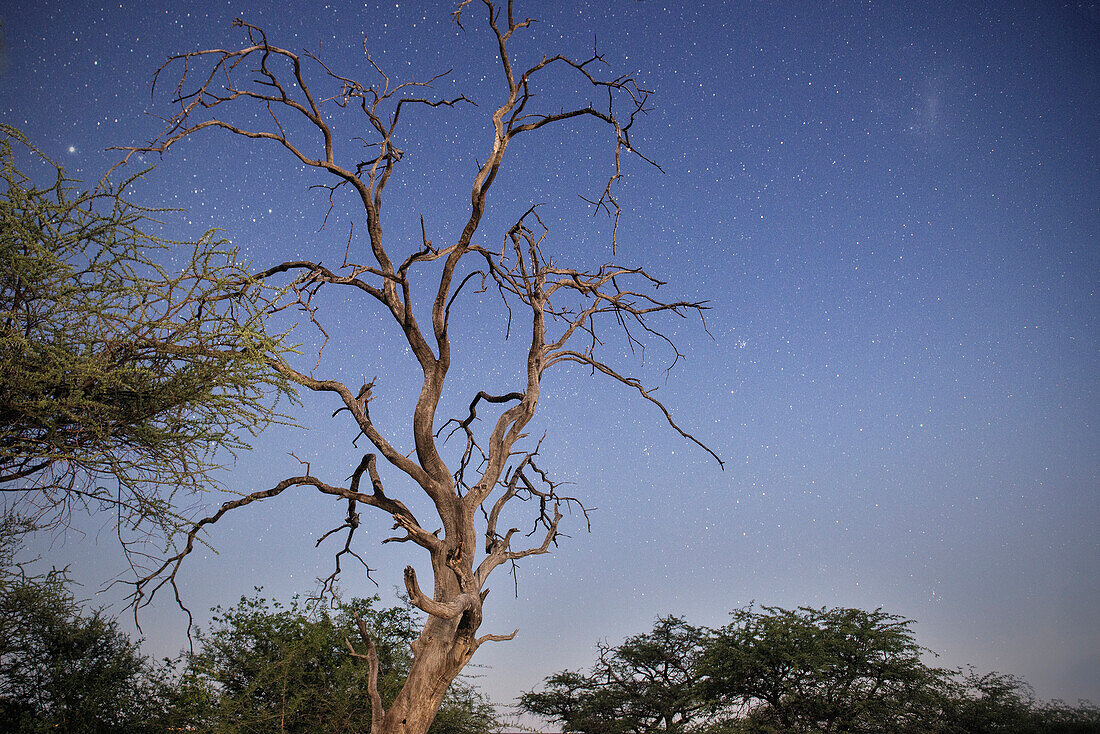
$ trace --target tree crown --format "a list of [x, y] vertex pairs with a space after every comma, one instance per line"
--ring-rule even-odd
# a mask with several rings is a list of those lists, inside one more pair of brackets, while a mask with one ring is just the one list
[[[150, 233], [158, 224], [150, 211], [123, 197], [135, 177], [116, 187], [105, 181], [86, 191], [34, 147], [16, 129], [0, 125], [0, 162], [5, 188], [0, 195], [0, 429], [0, 491], [8, 493], [13, 508], [42, 525], [65, 523], [73, 507], [112, 507], [119, 511], [121, 530], [153, 525], [169, 537], [187, 522], [176, 496], [216, 485], [223, 462], [268, 424], [288, 420], [277, 409], [278, 399], [294, 396], [289, 381], [269, 368], [269, 360], [289, 350], [284, 337], [265, 331], [269, 294], [250, 277], [235, 248], [212, 231], [192, 243], [168, 242]], [[16, 165], [18, 146], [53, 174], [49, 185], [39, 186]], [[179, 268], [171, 264], [182, 252], [184, 259]]]

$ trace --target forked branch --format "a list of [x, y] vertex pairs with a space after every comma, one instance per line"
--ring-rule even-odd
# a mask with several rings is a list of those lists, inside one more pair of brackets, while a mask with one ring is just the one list
[[345, 643], [353, 657], [368, 660], [368, 693], [371, 704], [372, 722], [371, 733], [375, 734], [381, 731], [385, 713], [382, 699], [378, 687], [379, 660], [376, 646], [365, 621], [356, 615], [354, 618], [362, 641], [366, 650], [366, 654], [357, 652], [349, 639], [345, 638]]
[[[404, 157], [397, 126], [411, 108], [453, 107], [471, 101], [464, 96], [434, 99], [424, 90], [447, 73], [396, 84], [367, 53], [373, 84], [339, 74], [313, 53], [298, 54], [271, 44], [261, 29], [237, 20], [248, 42], [237, 50], [211, 49], [172, 56], [156, 75], [172, 67], [181, 71], [171, 102], [178, 107], [159, 137], [147, 145], [124, 148], [127, 158], [138, 152], [165, 153], [183, 139], [207, 129], [273, 142], [297, 163], [323, 172], [331, 211], [338, 193], [349, 192], [366, 219], [367, 245], [359, 253], [350, 235], [344, 257], [292, 259], [258, 271], [254, 283], [283, 282], [283, 299], [270, 304], [272, 311], [298, 309], [327, 336], [348, 345], [362, 337], [323, 322], [319, 294], [339, 292], [383, 313], [400, 332], [423, 377], [411, 416], [412, 450], [399, 449], [392, 438], [410, 431], [383, 431], [371, 416], [371, 401], [388, 386], [373, 380], [357, 391], [322, 368], [320, 352], [312, 370], [299, 369], [283, 358], [270, 358], [270, 368], [295, 384], [338, 399], [332, 418], [349, 419], [375, 450], [362, 458], [345, 487], [329, 485], [307, 473], [230, 501], [189, 528], [182, 549], [134, 586], [135, 609], [168, 583], [175, 589], [177, 571], [204, 529], [232, 510], [273, 497], [294, 486], [307, 486], [348, 504], [346, 518], [317, 541], [342, 533], [344, 541], [321, 591], [332, 591], [345, 555], [366, 563], [353, 548], [364, 505], [388, 513], [398, 534], [381, 542], [412, 542], [427, 551], [434, 577], [430, 594], [421, 589], [412, 565], [405, 568], [404, 583], [410, 602], [429, 616], [415, 650], [414, 674], [449, 683], [482, 642], [512, 639], [512, 635], [476, 635], [489, 574], [499, 565], [550, 552], [561, 536], [563, 514], [577, 510], [588, 525], [588, 509], [541, 468], [538, 449], [521, 444], [536, 413], [546, 370], [571, 364], [613, 378], [655, 405], [675, 432], [719, 457], [676, 423], [656, 392], [623, 369], [605, 344], [613, 334], [643, 363], [652, 344], [675, 364], [684, 356], [662, 330], [662, 319], [704, 313], [706, 303], [663, 299], [657, 291], [663, 282], [643, 269], [611, 263], [575, 270], [556, 261], [549, 231], [533, 206], [505, 233], [499, 253], [474, 241], [509, 145], [517, 137], [557, 124], [592, 124], [614, 142], [614, 166], [602, 191], [588, 199], [595, 210], [612, 216], [610, 251], [614, 258], [621, 207], [615, 196], [626, 153], [652, 164], [630, 140], [634, 124], [646, 112], [650, 92], [631, 76], [604, 77], [605, 59], [596, 47], [583, 59], [548, 54], [526, 68], [513, 65], [512, 42], [533, 20], [515, 15], [512, 4], [483, 0], [504, 77], [492, 112], [491, 151], [472, 177], [468, 210], [453, 239], [437, 247], [422, 216], [421, 237], [399, 252], [383, 241], [382, 194]], [[472, 289], [496, 286], [512, 333], [512, 314], [524, 327], [524, 352], [518, 384], [474, 386], [467, 410], [437, 426], [437, 412], [452, 362], [451, 322], [466, 315]], [[405, 730], [396, 711], [412, 710], [405, 689], [385, 713], [377, 691], [377, 652], [360, 621], [365, 654], [349, 649], [370, 663], [374, 729]], [[362, 152], [345, 160], [329, 119], [334, 107], [354, 113], [363, 123]], [[439, 520], [439, 529], [429, 533], [398, 496], [400, 487], [424, 492]], [[585, 98], [571, 107], [550, 110], [539, 93], [550, 86], [579, 89]], [[465, 439], [456, 465], [447, 466], [441, 446], [457, 432]], [[243, 106], [267, 120], [249, 128], [230, 121], [229, 112]], [[375, 455], [398, 480], [385, 491]], [[311, 90], [310, 68], [329, 89], [324, 95]], [[462, 0], [454, 13], [457, 22], [474, 0]]]

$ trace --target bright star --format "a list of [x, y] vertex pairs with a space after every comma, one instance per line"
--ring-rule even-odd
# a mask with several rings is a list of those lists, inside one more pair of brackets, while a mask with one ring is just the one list
[[68, 147], [68, 151], [70, 154], [75, 153], [75, 146], [71, 145]]

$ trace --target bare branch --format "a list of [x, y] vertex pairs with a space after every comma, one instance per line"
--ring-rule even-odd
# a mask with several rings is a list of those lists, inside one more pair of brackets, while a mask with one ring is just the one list
[[356, 651], [349, 639], [345, 638], [345, 643], [353, 657], [368, 660], [368, 693], [371, 703], [372, 721], [371, 734], [375, 734], [381, 730], [385, 715], [382, 698], [378, 688], [379, 661], [376, 646], [368, 630], [366, 622], [356, 615], [355, 620], [361, 639], [367, 651], [365, 655]]
[[518, 633], [519, 629], [518, 628], [511, 633], [506, 635], [498, 634], [487, 634], [477, 638], [476, 643], [479, 646], [486, 642], [492, 642], [509, 641], [513, 640]]
[[415, 570], [410, 566], [406, 566], [404, 573], [404, 583], [411, 603], [426, 613], [436, 617], [449, 620], [457, 618], [470, 608], [480, 604], [480, 599], [474, 595], [465, 593], [456, 596], [454, 600], [449, 602], [439, 602], [427, 596], [421, 591], [417, 582]]
[[336, 582], [341, 572], [341, 556], [349, 555], [359, 561], [365, 570], [366, 577], [378, 586], [371, 574], [371, 569], [365, 560], [357, 553], [351, 549], [351, 544], [360, 523], [359, 515], [355, 512], [356, 499], [348, 499], [348, 516], [343, 524], [323, 534], [315, 543], [315, 547], [319, 547], [326, 538], [344, 529], [348, 530], [343, 548], [335, 554], [335, 567], [332, 573], [321, 581], [321, 586], [314, 600], [324, 599], [327, 595], [336, 596]]
[[654, 388], [646, 389], [638, 379], [622, 375], [603, 363], [596, 360], [589, 355], [567, 350], [561, 350], [553, 353], [547, 363], [547, 367], [559, 362], [573, 362], [586, 365], [634, 389], [645, 399], [658, 407], [664, 416], [668, 424], [679, 434], [697, 445], [713, 457], [724, 468], [724, 463], [716, 453], [694, 436], [683, 429], [674, 421], [668, 408], [659, 400], [652, 395]]
[[[170, 67], [181, 74], [171, 99], [176, 108], [158, 137], [146, 145], [124, 148], [127, 158], [137, 152], [167, 153], [178, 141], [207, 129], [272, 143], [291, 160], [321, 173], [324, 182], [316, 185], [329, 200], [322, 228], [340, 197], [350, 193], [366, 222], [365, 243], [357, 243], [351, 228], [342, 258], [307, 257], [275, 264], [240, 282], [236, 295], [273, 282], [283, 284], [278, 297], [264, 302], [266, 311], [309, 319], [324, 337], [348, 346], [362, 337], [323, 319], [320, 294], [340, 293], [390, 317], [423, 375], [411, 414], [412, 449], [398, 449], [390, 439], [409, 432], [375, 424], [371, 403], [388, 385], [373, 378], [356, 391], [339, 380], [321, 377], [321, 352], [311, 370], [298, 369], [288, 358], [271, 358], [265, 363], [280, 377], [316, 393], [333, 393], [339, 400], [332, 418], [353, 418], [355, 428], [384, 460], [382, 471], [399, 474], [387, 495], [374, 452], [364, 455], [350, 476], [349, 487], [331, 486], [308, 474], [235, 499], [188, 528], [183, 549], [136, 584], [134, 606], [143, 606], [163, 585], [171, 583], [203, 530], [233, 509], [275, 496], [292, 486], [309, 486], [348, 505], [343, 522], [319, 536], [317, 546], [336, 534], [344, 536], [333, 573], [321, 582], [321, 593], [332, 592], [345, 555], [368, 564], [352, 547], [365, 505], [387, 513], [396, 532], [381, 543], [411, 543], [425, 550], [433, 575], [430, 595], [421, 589], [412, 565], [405, 568], [404, 583], [410, 602], [429, 616], [415, 649], [409, 682], [384, 712], [377, 687], [377, 653], [360, 620], [365, 654], [345, 640], [351, 653], [371, 664], [372, 730], [426, 731], [431, 718], [419, 711], [438, 689], [439, 696], [481, 643], [513, 639], [514, 635], [478, 635], [489, 574], [499, 565], [550, 552], [562, 536], [562, 516], [575, 511], [589, 529], [589, 509], [550, 476], [525, 432], [536, 414], [547, 368], [571, 364], [615, 378], [658, 407], [671, 427], [718, 459], [714, 452], [676, 423], [665, 404], [605, 351], [611, 335], [626, 341], [628, 359], [644, 362], [652, 350], [667, 358], [668, 370], [684, 357], [661, 325], [671, 318], [703, 313], [706, 304], [665, 299], [656, 292], [664, 283], [642, 268], [613, 264], [577, 270], [555, 261], [553, 238], [533, 205], [504, 234], [498, 253], [475, 242], [509, 145], [516, 138], [555, 125], [592, 125], [615, 148], [614, 164], [602, 191], [585, 199], [613, 219], [609, 243], [614, 256], [621, 207], [616, 194], [626, 152], [656, 166], [630, 142], [634, 122], [646, 112], [650, 92], [629, 75], [611, 76], [597, 47], [583, 60], [549, 53], [525, 68], [514, 64], [513, 43], [535, 21], [515, 14], [512, 1], [481, 0], [502, 74], [497, 107], [490, 112], [492, 146], [470, 181], [470, 203], [454, 239], [439, 247], [427, 235], [428, 223], [420, 216], [421, 239], [395, 248], [383, 238], [382, 215], [385, 190], [405, 156], [398, 126], [414, 109], [465, 106], [466, 96], [433, 97], [429, 87], [451, 72], [406, 81], [392, 80], [365, 48], [369, 83], [340, 74], [314, 53], [297, 54], [271, 44], [262, 30], [241, 20], [234, 23], [247, 39], [240, 48], [196, 51], [171, 57], [156, 75]], [[510, 338], [514, 314], [525, 332], [518, 384], [473, 386], [468, 410], [437, 425], [437, 413], [452, 363], [451, 321], [467, 317], [470, 294], [495, 284]], [[434, 532], [428, 532], [409, 509], [408, 480], [430, 500]], [[539, 92], [550, 86], [580, 92], [580, 101], [568, 108], [548, 109]], [[361, 120], [357, 137], [340, 142], [331, 126], [345, 114]], [[444, 461], [443, 444], [458, 432], [465, 440], [455, 466]], [[473, 0], [459, 0], [452, 17], [460, 25]], [[228, 115], [237, 109], [252, 112], [247, 128]], [[340, 144], [354, 143], [355, 157], [344, 161]], [[430, 333], [417, 320], [430, 319]], [[492, 416], [481, 424], [479, 410]]]

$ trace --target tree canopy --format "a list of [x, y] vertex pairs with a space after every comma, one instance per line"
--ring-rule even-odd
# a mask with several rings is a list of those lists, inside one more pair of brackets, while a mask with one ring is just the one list
[[0, 730], [21, 734], [34, 734], [63, 731], [75, 734], [153, 734], [163, 731], [155, 670], [113, 618], [98, 611], [86, 612], [72, 594], [70, 580], [63, 571], [56, 570], [34, 575], [14, 561], [25, 528], [7, 516], [0, 528]]
[[879, 610], [808, 608], [748, 607], [732, 611], [732, 622], [718, 630], [701, 661], [700, 672], [708, 678], [706, 689], [714, 702], [746, 712], [754, 725], [792, 731], [928, 731], [934, 702], [949, 671], [925, 665], [921, 657], [926, 651], [916, 643], [911, 620]]
[[[155, 213], [124, 198], [132, 179], [116, 187], [106, 181], [84, 190], [15, 129], [0, 124], [0, 159], [4, 188], [0, 195], [0, 442], [0, 491], [6, 493], [8, 509], [44, 525], [64, 523], [74, 508], [115, 508], [124, 530], [152, 524], [169, 537], [183, 522], [176, 494], [200, 490], [217, 481], [217, 470], [230, 452], [247, 447], [247, 439], [280, 417], [275, 401], [289, 392], [289, 382], [269, 368], [270, 357], [287, 351], [282, 337], [266, 333], [267, 296], [250, 278], [235, 249], [211, 231], [194, 243], [167, 242], [155, 236]], [[27, 159], [26, 173], [16, 161]]]
[[[258, 592], [228, 608], [216, 608], [209, 628], [196, 630], [197, 651], [182, 658], [171, 689], [172, 726], [197, 731], [262, 734], [270, 731], [329, 734], [370, 729], [372, 718], [371, 700], [360, 693], [366, 688], [370, 673], [368, 661], [349, 653], [352, 642], [360, 639], [365, 629], [376, 646], [379, 690], [384, 703], [396, 696], [411, 661], [411, 644], [417, 637], [418, 612], [408, 605], [379, 609], [377, 597], [323, 605], [302, 603], [296, 598], [286, 605], [261, 597]], [[431, 734], [487, 734], [496, 722], [494, 708], [467, 680], [460, 679], [451, 684]]]
[[[27, 526], [7, 518], [0, 527], [0, 730], [14, 734], [38, 734], [61, 731], [77, 734], [160, 734], [169, 730], [211, 734], [336, 733], [367, 730], [371, 721], [371, 701], [360, 694], [369, 675], [369, 662], [348, 653], [350, 641], [359, 637], [361, 624], [375, 641], [383, 701], [395, 696], [411, 659], [410, 643], [416, 638], [417, 612], [406, 604], [382, 609], [377, 598], [349, 600], [327, 608], [301, 604], [296, 598], [286, 605], [256, 595], [243, 598], [233, 607], [215, 609], [210, 626], [196, 630], [197, 649], [154, 664], [106, 611], [88, 609], [73, 596], [73, 581], [61, 570], [32, 574], [14, 559]], [[469, 679], [460, 678], [449, 688], [431, 734], [488, 734], [496, 724], [495, 710]]]
[[546, 678], [545, 691], [524, 693], [519, 705], [526, 711], [558, 721], [569, 731], [619, 733], [688, 731], [706, 710], [712, 708], [702, 693], [702, 680], [698, 672], [699, 657], [706, 648], [706, 632], [675, 617], [658, 618], [652, 632], [631, 636], [619, 646], [611, 647], [604, 643], [597, 644], [597, 661], [587, 673], [563, 671]]
[[519, 700], [520, 709], [562, 724], [565, 730], [582, 734], [692, 732], [696, 734], [794, 734], [816, 732], [855, 734], [978, 734], [998, 732], [1088, 732], [1100, 729], [1100, 710], [1084, 701], [1074, 708], [1057, 701], [1038, 704], [1022, 680], [998, 673], [980, 674], [930, 666], [923, 660], [931, 653], [916, 643], [912, 620], [875, 609], [749, 607], [733, 610], [730, 624], [715, 630], [691, 626], [675, 617], [659, 618], [652, 633], [630, 637], [620, 646], [597, 645], [597, 663], [586, 673], [563, 671], [547, 677], [542, 690], [525, 693]]

